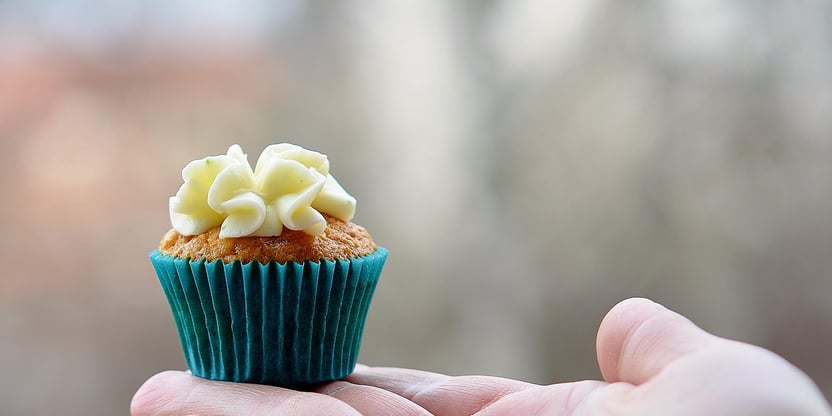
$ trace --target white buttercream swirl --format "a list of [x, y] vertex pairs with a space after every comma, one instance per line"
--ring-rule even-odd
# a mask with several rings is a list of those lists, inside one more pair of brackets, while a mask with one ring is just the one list
[[284, 143], [267, 146], [260, 156], [253, 171], [239, 144], [232, 145], [226, 155], [212, 156], [190, 162], [182, 171], [184, 183], [175, 196], [170, 198], [169, 208], [172, 226], [182, 235], [197, 235], [221, 224], [219, 236], [223, 238], [250, 236], [276, 236], [281, 234], [284, 227], [314, 235], [322, 234], [327, 226], [323, 212], [344, 221], [352, 220], [355, 210], [356, 200], [346, 192], [329, 172], [329, 161], [325, 155], [291, 144]]

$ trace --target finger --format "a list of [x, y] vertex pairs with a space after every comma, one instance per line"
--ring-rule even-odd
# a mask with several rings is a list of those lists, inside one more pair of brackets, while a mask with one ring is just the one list
[[481, 410], [507, 395], [536, 386], [536, 385], [519, 381], [487, 376], [471, 376], [453, 377], [424, 371], [396, 368], [366, 367], [360, 366], [346, 380], [352, 383], [377, 387], [392, 392], [413, 402], [435, 415], [471, 415]]
[[431, 416], [428, 411], [414, 403], [392, 392], [372, 386], [359, 385], [344, 381], [337, 381], [320, 386], [315, 391], [343, 401], [363, 415], [398, 416]]
[[622, 301], [611, 309], [601, 323], [596, 340], [597, 357], [602, 375], [607, 382], [617, 382], [621, 381], [637, 385], [644, 383], [672, 362], [686, 355], [703, 348], [718, 339], [704, 331], [682, 316], [648, 299], [635, 298]]
[[135, 394], [131, 403], [131, 415], [136, 416], [221, 415], [341, 415], [355, 416], [360, 414], [346, 403], [323, 394], [311, 392], [301, 392], [277, 387], [237, 383], [212, 381], [196, 377], [177, 371], [166, 371], [151, 377]]
[[612, 386], [600, 381], [580, 381], [546, 386], [535, 386], [506, 395], [493, 403], [476, 414], [476, 416], [538, 415], [560, 415], [565, 416], [595, 414], [608, 414], [602, 407], [589, 407], [594, 402], [600, 402], [596, 396], [612, 397], [610, 394], [605, 394], [605, 390], [609, 390]]

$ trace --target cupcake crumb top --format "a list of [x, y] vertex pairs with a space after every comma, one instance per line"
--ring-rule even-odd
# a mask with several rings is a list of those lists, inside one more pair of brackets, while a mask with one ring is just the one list
[[193, 260], [222, 260], [227, 263], [238, 261], [245, 263], [256, 261], [263, 263], [274, 261], [281, 263], [355, 258], [373, 253], [378, 248], [369, 233], [362, 227], [351, 222], [345, 222], [328, 215], [324, 215], [327, 225], [323, 234], [313, 236], [301, 231], [285, 230], [279, 236], [224, 238], [219, 237], [220, 227], [216, 227], [198, 235], [186, 236], [173, 229], [167, 232], [160, 243], [159, 250], [166, 255]]

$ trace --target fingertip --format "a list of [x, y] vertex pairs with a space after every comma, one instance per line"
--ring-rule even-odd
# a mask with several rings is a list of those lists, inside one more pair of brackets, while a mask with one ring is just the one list
[[648, 298], [640, 297], [635, 297], [622, 300], [612, 307], [603, 320], [602, 327], [606, 321], [620, 319], [645, 316], [669, 310], [662, 305]]
[[648, 379], [663, 366], [701, 344], [709, 336], [684, 317], [649, 299], [643, 298], [631, 298], [619, 302], [609, 311], [600, 324], [596, 341], [596, 349], [599, 366], [604, 379], [609, 382], [623, 381], [638, 384]]
[[192, 387], [189, 374], [179, 371], [168, 370], [157, 374], [148, 379], [137, 391], [134, 395], [131, 401], [130, 408], [131, 415], [136, 416], [155, 416], [165, 414], [166, 409], [170, 403], [176, 403], [180, 397], [184, 397]]
[[610, 373], [615, 370], [613, 363], [619, 358], [628, 334], [635, 326], [657, 313], [664, 311], [665, 307], [647, 298], [636, 297], [622, 300], [612, 307], [602, 320], [599, 327], [596, 340], [596, 349], [599, 363], [604, 378], [608, 380], [615, 375]]
[[141, 386], [132, 399], [130, 408], [132, 416], [144, 416], [203, 415], [238, 414], [242, 415], [259, 414], [312, 414], [335, 415], [356, 415], [355, 410], [343, 402], [322, 394], [288, 389], [274, 386], [209, 380], [178, 371], [165, 371], [151, 377]]

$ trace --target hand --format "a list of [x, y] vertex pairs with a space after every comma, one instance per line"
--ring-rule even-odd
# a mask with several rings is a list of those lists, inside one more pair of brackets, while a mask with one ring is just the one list
[[158, 374], [146, 382], [134, 396], [131, 409], [133, 415], [427, 415], [709, 415], [832, 415], [832, 411], [815, 384], [802, 372], [775, 354], [758, 347], [716, 337], [705, 332], [683, 317], [646, 299], [629, 299], [615, 306], [601, 323], [596, 342], [598, 361], [605, 381], [584, 381], [543, 386], [507, 379], [483, 376], [454, 377], [408, 369], [359, 367], [345, 380], [324, 384], [310, 391], [299, 391], [267, 386], [209, 381], [181, 372], [169, 371]]

